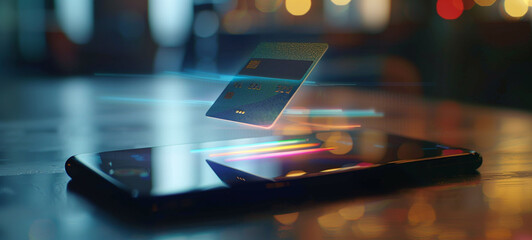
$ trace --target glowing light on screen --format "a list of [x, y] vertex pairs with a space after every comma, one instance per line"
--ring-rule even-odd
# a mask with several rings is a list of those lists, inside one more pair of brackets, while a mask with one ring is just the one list
[[436, 3], [437, 13], [443, 18], [449, 20], [457, 19], [462, 13], [464, 9], [464, 6], [462, 0], [438, 0], [437, 5]]
[[287, 11], [291, 14], [295, 16], [302, 16], [304, 15], [310, 10], [311, 6], [311, 0], [286, 0], [285, 4]]
[[350, 0], [332, 0], [330, 1], [336, 5], [340, 6], [344, 6], [350, 3], [352, 1]]
[[93, 29], [93, 0], [79, 0], [75, 1], [67, 0], [55, 0], [56, 12], [59, 24], [62, 29], [65, 33], [68, 38], [73, 42], [79, 44], [83, 44], [88, 43], [92, 35]]
[[148, 3], [148, 15], [151, 33], [155, 41], [160, 45], [164, 47], [173, 47], [181, 45], [187, 40], [193, 20], [193, 0], [181, 0], [177, 1], [173, 0], [150, 0]]
[[388, 25], [390, 19], [391, 11], [391, 0], [361, 0], [359, 3], [360, 11], [364, 28], [369, 31], [374, 33], [383, 31]]
[[246, 150], [230, 152], [211, 154], [208, 156], [213, 157], [228, 156], [233, 155], [237, 155], [253, 153], [273, 152], [278, 151], [305, 148], [315, 147], [321, 144], [317, 143], [307, 143], [305, 144], [299, 144], [284, 146], [273, 147], [267, 148], [263, 148]]
[[504, 5], [505, 12], [510, 16], [515, 18], [519, 18], [524, 16], [527, 13], [528, 9], [528, 0], [505, 0]]
[[332, 150], [335, 148], [315, 148], [313, 149], [298, 150], [274, 153], [262, 154], [243, 157], [228, 159], [224, 160], [229, 162], [232, 161], [236, 161], [253, 160], [271, 158], [275, 158], [293, 156], [297, 155], [308, 154], [326, 151]]
[[308, 141], [305, 139], [291, 139], [289, 140], [285, 140], [273, 141], [269, 142], [257, 143], [241, 145], [232, 146], [214, 147], [212, 148], [194, 149], [189, 152], [198, 152], [217, 151], [241, 148], [252, 148], [257, 147], [272, 146], [283, 145], [300, 143]]
[[282, 0], [255, 0], [255, 5], [258, 10], [265, 13], [272, 12], [276, 11], [281, 5], [282, 4]]
[[493, 5], [493, 2], [494, 4], [496, 0], [474, 0], [477, 5], [482, 6], [489, 6]]

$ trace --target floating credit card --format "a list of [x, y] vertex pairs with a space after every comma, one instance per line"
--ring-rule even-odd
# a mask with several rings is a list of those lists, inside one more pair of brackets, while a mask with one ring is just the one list
[[206, 113], [207, 116], [265, 128], [272, 127], [289, 102], [328, 48], [327, 43], [262, 43], [256, 48], [251, 57], [239, 73], [229, 84]]

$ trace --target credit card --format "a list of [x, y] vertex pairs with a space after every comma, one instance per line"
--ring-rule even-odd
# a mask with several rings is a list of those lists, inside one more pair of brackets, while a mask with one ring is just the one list
[[237, 76], [227, 86], [207, 112], [206, 116], [266, 128], [272, 127], [297, 91], [326, 51], [329, 46], [325, 43], [278, 43], [271, 42], [259, 44], [251, 56]]

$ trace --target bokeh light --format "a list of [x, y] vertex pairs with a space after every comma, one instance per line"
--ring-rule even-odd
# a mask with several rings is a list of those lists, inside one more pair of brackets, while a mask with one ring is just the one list
[[310, 10], [311, 6], [312, 5], [311, 0], [286, 0], [285, 4], [287, 11], [291, 14], [295, 16], [300, 16], [304, 15]]
[[433, 207], [429, 204], [425, 202], [421, 201], [413, 204], [411, 208], [409, 209], [408, 214], [408, 219], [410, 224], [413, 225], [417, 225], [422, 223], [425, 224], [429, 225], [433, 223], [436, 219], [436, 215]]
[[349, 134], [345, 132], [325, 132], [323, 133], [318, 133], [317, 132], [316, 137], [324, 142], [322, 146], [322, 147], [333, 148], [335, 148], [329, 152], [338, 155], [342, 155], [346, 154], [352, 150], [353, 146], [353, 140]]
[[490, 6], [494, 4], [496, 0], [474, 0], [477, 5], [482, 6]]
[[265, 13], [277, 11], [280, 6], [281, 6], [282, 2], [282, 0], [255, 0], [255, 5], [258, 10]]
[[326, 214], [321, 216], [317, 219], [319, 224], [323, 229], [328, 230], [336, 230], [341, 227], [346, 223], [345, 219], [338, 213], [337, 212], [333, 212], [333, 213]]
[[79, 44], [83, 44], [87, 43], [90, 39], [92, 35], [93, 29], [93, 0], [79, 0], [75, 1], [65, 0], [55, 0], [56, 8], [56, 13], [58, 20], [59, 24], [66, 35], [72, 42]]
[[182, 45], [188, 38], [193, 18], [193, 0], [182, 0], [178, 1], [170, 0], [150, 0], [148, 6], [149, 22], [152, 35], [155, 41], [160, 45], [164, 47], [173, 47]]
[[213, 35], [218, 31], [219, 27], [219, 19], [217, 13], [213, 11], [209, 10], [205, 10], [200, 12], [196, 15], [193, 28], [194, 32], [195, 35], [199, 37], [205, 38], [209, 37]]
[[361, 238], [379, 238], [387, 231], [388, 227], [379, 217], [375, 216], [371, 216], [369, 217], [364, 217], [354, 222], [351, 229], [356, 237]]
[[246, 10], [240, 10], [236, 9], [229, 12], [224, 16], [223, 23], [224, 29], [229, 33], [235, 34], [239, 34], [247, 32], [250, 28], [251, 26], [252, 18], [248, 13]]
[[462, 0], [438, 0], [437, 5], [437, 13], [443, 18], [449, 20], [457, 19], [462, 13], [464, 9], [464, 6]]
[[386, 149], [388, 138], [388, 136], [380, 132], [368, 130], [363, 132], [359, 138], [358, 142], [355, 146], [361, 158], [364, 162], [377, 163], [383, 158], [386, 153]]
[[464, 10], [469, 10], [473, 8], [475, 4], [474, 0], [463, 0]]
[[505, 12], [510, 16], [515, 18], [519, 18], [524, 16], [527, 12], [528, 10], [528, 6], [527, 1], [529, 0], [505, 0], [504, 5]]
[[360, 0], [359, 4], [361, 15], [363, 25], [366, 30], [370, 32], [375, 33], [383, 31], [388, 25], [390, 19], [391, 7], [391, 0]]
[[291, 213], [275, 215], [274, 214], [274, 218], [280, 223], [284, 225], [291, 225], [296, 222], [299, 216], [299, 212], [293, 212], [295, 213]]
[[352, 5], [343, 6], [335, 4], [333, 1], [323, 1], [323, 10], [324, 18], [328, 25], [338, 29], [344, 29], [349, 30], [353, 28], [350, 23], [351, 19], [350, 15], [352, 14], [350, 10]]
[[355, 204], [343, 208], [338, 211], [339, 213], [344, 219], [349, 220], [357, 220], [364, 216], [365, 210], [365, 205], [361, 203], [359, 204]]
[[341, 6], [343, 6], [348, 4], [352, 1], [350, 0], [332, 0], [330, 1], [336, 5]]

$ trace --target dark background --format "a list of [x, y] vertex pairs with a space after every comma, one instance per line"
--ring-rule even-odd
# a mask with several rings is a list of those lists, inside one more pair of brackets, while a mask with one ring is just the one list
[[[326, 42], [331, 46], [311, 78], [316, 82], [341, 83], [353, 83], [360, 88], [374, 88], [441, 99], [451, 99], [479, 104], [532, 110], [532, 80], [530, 72], [532, 51], [532, 32], [530, 7], [520, 7], [527, 10], [523, 17], [512, 17], [520, 6], [514, 0], [441, 0], [437, 1], [415, 0], [323, 0], [312, 0], [310, 10], [301, 16], [294, 16], [287, 10], [292, 1], [302, 9], [308, 0], [126, 0], [117, 1], [91, 0], [70, 1], [66, 0], [2, 0], [0, 4], [0, 73], [2, 85], [7, 86], [12, 83], [46, 76], [61, 82], [61, 76], [90, 75], [101, 73], [128, 74], [151, 74], [169, 71], [201, 72], [225, 74], [236, 74], [257, 44], [264, 41]], [[340, 7], [332, 2], [350, 2]], [[452, 20], [447, 19], [454, 14], [459, 16]], [[444, 7], [453, 3], [451, 9]]]

